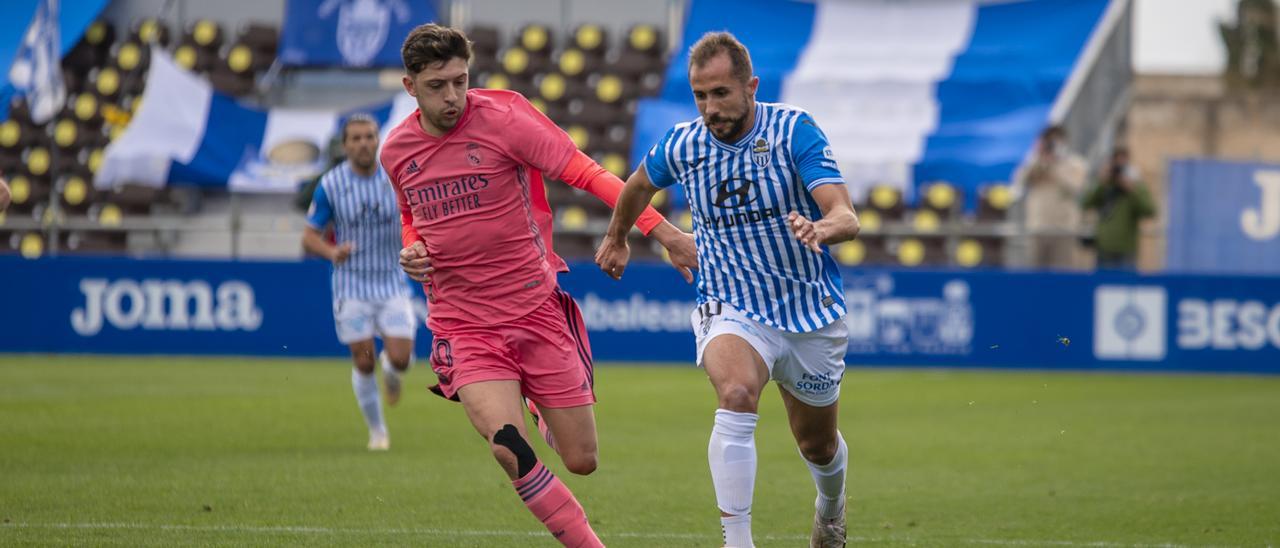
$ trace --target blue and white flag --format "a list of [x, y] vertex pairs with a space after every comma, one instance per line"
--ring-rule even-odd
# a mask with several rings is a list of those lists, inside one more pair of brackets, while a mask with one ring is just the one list
[[668, 68], [661, 97], [640, 102], [632, 156], [635, 162], [677, 122], [698, 118], [687, 75], [688, 48], [707, 31], [732, 31], [750, 50], [756, 75], [761, 79], [757, 100], [793, 104], [809, 111], [829, 138], [834, 155], [855, 197], [874, 183], [900, 186], [909, 196], [917, 185], [943, 179], [969, 190], [986, 183], [1008, 181], [1044, 126], [1090, 40], [1101, 34], [1096, 30], [1113, 0], [692, 0], [680, 49]]
[[401, 45], [410, 30], [419, 25], [435, 21], [437, 16], [434, 1], [422, 0], [288, 0], [285, 15], [278, 58], [286, 65], [301, 66], [394, 67], [401, 65]]
[[318, 175], [327, 165], [327, 147], [343, 120], [352, 112], [367, 113], [382, 124], [383, 135], [416, 107], [411, 97], [400, 91], [397, 98], [352, 111], [278, 108], [262, 109], [243, 105], [235, 99], [214, 91], [206, 80], [176, 65], [166, 51], [154, 49], [141, 105], [123, 134], [106, 148], [103, 163], [95, 177], [95, 185], [105, 189], [129, 183], [156, 186], [179, 183], [251, 192], [294, 192], [299, 182]]
[[44, 124], [64, 108], [66, 99], [66, 91], [62, 76], [60, 61], [62, 56], [59, 29], [58, 0], [41, 0], [10, 69], [9, 80], [19, 94], [25, 95], [30, 109], [32, 120], [38, 124]]

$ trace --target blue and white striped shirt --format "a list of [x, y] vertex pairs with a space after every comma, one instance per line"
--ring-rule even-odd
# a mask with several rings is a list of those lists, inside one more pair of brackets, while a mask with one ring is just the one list
[[776, 103], [756, 103], [755, 124], [739, 142], [730, 145], [714, 139], [701, 118], [674, 126], [650, 151], [645, 162], [647, 176], [660, 189], [680, 182], [686, 194], [692, 213], [700, 267], [697, 280], [698, 302], [719, 301], [734, 306], [756, 321], [790, 332], [799, 333], [816, 330], [842, 318], [846, 311], [840, 273], [827, 248], [817, 255], [798, 242], [787, 225], [786, 216], [793, 210], [814, 221], [823, 215], [809, 191], [823, 184], [844, 184], [827, 140], [810, 115], [798, 107]]
[[398, 255], [402, 246], [400, 213], [394, 190], [380, 165], [372, 176], [364, 177], [354, 172], [347, 161], [324, 173], [316, 189], [306, 222], [321, 232], [331, 221], [335, 227], [336, 244], [351, 243], [354, 249], [346, 262], [332, 267], [332, 290], [334, 299], [354, 299], [376, 301], [408, 295], [409, 290], [398, 262]]

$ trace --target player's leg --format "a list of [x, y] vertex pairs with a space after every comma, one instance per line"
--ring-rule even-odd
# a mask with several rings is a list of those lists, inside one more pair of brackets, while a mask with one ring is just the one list
[[389, 440], [386, 425], [383, 418], [381, 400], [374, 372], [375, 366], [374, 321], [367, 304], [356, 300], [342, 299], [335, 302], [334, 309], [335, 325], [339, 341], [349, 347], [354, 366], [351, 377], [352, 387], [359, 407], [369, 429], [369, 438], [368, 449], [373, 450], [385, 450], [389, 448]]
[[570, 491], [537, 457], [528, 441], [524, 426], [520, 384], [512, 380], [472, 382], [457, 389], [457, 393], [473, 426], [489, 443], [492, 454], [511, 480], [514, 488], [528, 508], [560, 542], [567, 546], [597, 547], [603, 545], [588, 524], [584, 510]]
[[588, 475], [596, 470], [598, 463], [598, 440], [593, 405], [584, 405], [575, 407], [563, 408], [543, 407], [539, 409], [542, 419], [549, 429], [555, 447], [567, 469], [574, 474]]
[[375, 373], [375, 344], [373, 338], [348, 343], [354, 365], [351, 378], [353, 390], [359, 407], [369, 429], [368, 449], [373, 450], [385, 450], [389, 448], [389, 437], [382, 411], [382, 404]]
[[806, 404], [781, 385], [778, 386], [788, 415], [788, 419], [800, 453], [811, 473], [817, 492], [815, 503], [815, 522], [811, 539], [811, 546], [817, 548], [840, 547], [845, 545], [845, 489], [848, 458], [848, 448], [838, 429], [838, 401], [824, 407], [817, 407]]
[[383, 351], [380, 357], [384, 380], [384, 386], [388, 405], [396, 405], [400, 399], [402, 383], [400, 378], [410, 367], [412, 360], [413, 341], [417, 324], [410, 299], [406, 296], [392, 298], [381, 303], [376, 315], [377, 329], [383, 340]]
[[754, 434], [758, 418], [757, 412], [760, 393], [770, 376], [764, 360], [746, 339], [738, 335], [725, 333], [717, 336], [706, 343], [701, 362], [717, 394], [718, 405], [708, 446], [708, 460], [721, 518], [725, 545], [733, 547], [749, 547], [753, 545], [751, 534], [751, 510], [757, 462]]
[[822, 548], [844, 546], [846, 537], [846, 495], [845, 491], [848, 448], [838, 429], [838, 398], [845, 369], [844, 356], [847, 349], [847, 329], [843, 321], [839, 321], [811, 333], [786, 335], [787, 353], [775, 367], [774, 371], [788, 416], [790, 426], [800, 453], [811, 473], [817, 492], [811, 546]]
[[585, 475], [597, 469], [598, 447], [593, 405], [595, 401], [594, 388], [594, 372], [590, 348], [576, 302], [566, 293], [558, 289], [545, 303], [515, 324], [508, 334], [519, 359], [523, 388], [540, 430], [550, 446], [558, 453], [571, 473]]

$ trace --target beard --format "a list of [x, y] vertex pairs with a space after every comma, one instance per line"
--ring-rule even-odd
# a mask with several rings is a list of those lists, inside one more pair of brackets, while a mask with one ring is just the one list
[[[744, 108], [743, 112], [740, 116], [734, 117], [730, 117], [722, 115], [716, 115], [707, 120], [709, 129], [714, 137], [722, 141], [727, 142], [736, 136], [740, 135], [744, 128], [750, 112], [750, 108]], [[712, 126], [719, 126], [723, 124], [723, 129], [718, 129]], [[744, 105], [749, 105], [749, 101], [744, 100]]]

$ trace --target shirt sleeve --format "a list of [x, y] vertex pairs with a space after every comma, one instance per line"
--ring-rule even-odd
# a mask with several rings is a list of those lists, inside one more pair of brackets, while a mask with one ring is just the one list
[[320, 230], [324, 230], [327, 225], [331, 222], [333, 215], [332, 206], [327, 196], [323, 182], [316, 185], [311, 204], [308, 210], [307, 217], [307, 223], [313, 228]]
[[661, 140], [652, 147], [646, 156], [643, 164], [650, 181], [656, 188], [668, 188], [676, 182], [668, 161], [667, 149], [675, 130], [674, 127], [665, 134]]
[[845, 184], [834, 158], [834, 154], [826, 137], [809, 114], [805, 112], [795, 124], [790, 141], [792, 161], [806, 188], [811, 191], [818, 186], [826, 184]]
[[561, 173], [572, 156], [578, 149], [568, 134], [538, 110], [522, 95], [517, 94], [513, 101], [508, 125], [501, 130], [509, 137], [512, 144], [512, 152], [515, 158], [547, 174]]

